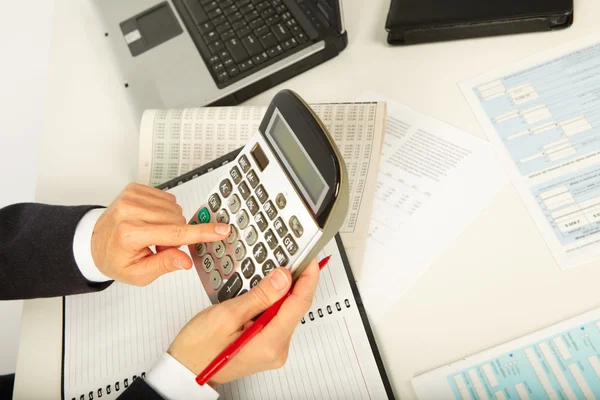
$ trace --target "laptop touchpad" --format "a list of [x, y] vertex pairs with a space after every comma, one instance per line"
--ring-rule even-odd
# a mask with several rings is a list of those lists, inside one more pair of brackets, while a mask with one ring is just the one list
[[176, 18], [169, 4], [165, 2], [145, 11], [125, 21], [120, 24], [121, 29], [132, 56], [137, 56], [154, 47], [182, 33], [183, 31]]

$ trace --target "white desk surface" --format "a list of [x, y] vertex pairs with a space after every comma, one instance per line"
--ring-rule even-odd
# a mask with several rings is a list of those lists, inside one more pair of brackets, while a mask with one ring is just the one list
[[[412, 376], [599, 306], [600, 260], [561, 273], [512, 186], [508, 185], [480, 216], [437, 261], [410, 292], [391, 307], [385, 322], [373, 327], [396, 397], [404, 399], [415, 398], [410, 381]], [[367, 88], [482, 137], [483, 133], [457, 87], [459, 81], [596, 31], [600, 5], [597, 0], [576, 0], [575, 25], [565, 31], [393, 48], [386, 46], [384, 26], [389, 0], [345, 0], [346, 21], [350, 45], [340, 56], [252, 99], [247, 104], [267, 104], [277, 90], [286, 87], [297, 91], [310, 102], [351, 101]], [[125, 184], [136, 178], [137, 132], [124, 100], [124, 89], [102, 43], [102, 35], [87, 2], [76, 0], [56, 0], [45, 121], [39, 162], [38, 201], [65, 204], [90, 203], [108, 204]], [[16, 398], [25, 398], [26, 391], [33, 398], [57, 398], [60, 388], [60, 366], [48, 361], [60, 359], [61, 343], [61, 299], [26, 301], [17, 369]]]

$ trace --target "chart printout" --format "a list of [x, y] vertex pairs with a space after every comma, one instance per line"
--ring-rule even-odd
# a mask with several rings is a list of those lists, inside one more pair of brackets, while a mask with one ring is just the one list
[[447, 399], [474, 400], [495, 399], [499, 400], [518, 399], [579, 399], [583, 400], [600, 398], [600, 309], [596, 309], [553, 326], [491, 349], [422, 375], [413, 380], [413, 385], [420, 400]]
[[524, 61], [503, 70], [490, 73], [462, 83], [461, 88], [542, 235], [560, 267], [570, 268], [600, 256], [600, 36], [595, 35]]

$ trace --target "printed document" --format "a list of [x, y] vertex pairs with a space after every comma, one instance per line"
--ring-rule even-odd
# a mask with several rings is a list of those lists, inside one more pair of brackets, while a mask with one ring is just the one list
[[420, 400], [456, 399], [460, 400], [557, 399], [579, 399], [584, 400], [600, 398], [600, 309], [596, 309], [548, 328], [440, 368], [413, 379], [413, 385]]
[[559, 266], [565, 270], [600, 256], [600, 35], [596, 34], [518, 63], [509, 67], [461, 83], [461, 89], [479, 121]]
[[367, 248], [359, 288], [370, 317], [373, 322], [384, 316], [386, 307], [408, 290], [438, 257], [486, 206], [508, 182], [488, 143], [472, 135], [373, 93], [368, 92], [361, 95], [361, 100], [387, 101], [388, 117], [367, 244]]

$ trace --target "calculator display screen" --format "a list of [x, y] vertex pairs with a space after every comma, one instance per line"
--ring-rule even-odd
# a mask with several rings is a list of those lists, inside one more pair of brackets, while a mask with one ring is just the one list
[[267, 135], [272, 141], [283, 162], [304, 193], [310, 201], [315, 211], [318, 209], [326, 194], [328, 186], [324, 179], [308, 155], [305, 149], [300, 143], [281, 115], [276, 111], [267, 130]]

